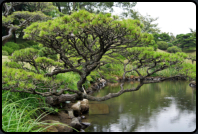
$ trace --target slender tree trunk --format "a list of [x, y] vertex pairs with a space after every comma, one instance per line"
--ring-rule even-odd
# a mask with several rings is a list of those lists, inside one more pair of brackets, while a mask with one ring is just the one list
[[15, 30], [14, 32], [13, 30], [14, 42], [17, 43], [16, 38]]
[[61, 3], [57, 2], [56, 3], [58, 7], [59, 12], [61, 12], [61, 9], [60, 4]]

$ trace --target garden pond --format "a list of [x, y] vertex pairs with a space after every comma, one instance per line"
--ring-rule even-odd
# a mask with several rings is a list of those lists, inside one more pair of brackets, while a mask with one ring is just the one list
[[[139, 90], [131, 92], [127, 92], [117, 97], [110, 99], [106, 101], [98, 102], [89, 101], [89, 113], [85, 115], [87, 118], [82, 120], [92, 123], [90, 124], [92, 125], [85, 129], [85, 132], [191, 132], [195, 131], [196, 127], [196, 89], [189, 87], [189, 81], [165, 81], [157, 83], [144, 84]], [[120, 91], [120, 83], [116, 83], [114, 84], [110, 84], [98, 91], [93, 94], [93, 96], [101, 97], [108, 94], [109, 92], [114, 93]], [[124, 82], [124, 89], [128, 89], [138, 85], [140, 83], [130, 81], [132, 82]]]

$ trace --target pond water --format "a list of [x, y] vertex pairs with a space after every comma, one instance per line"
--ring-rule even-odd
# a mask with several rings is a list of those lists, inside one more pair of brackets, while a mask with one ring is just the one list
[[[185, 81], [163, 81], [165, 82], [147, 84], [143, 85], [138, 91], [127, 92], [118, 97], [105, 101], [101, 102], [90, 102], [90, 109], [89, 114], [85, 115], [87, 118], [83, 120], [91, 123], [91, 126], [85, 129], [85, 132], [151, 132], [191, 132], [195, 131], [196, 127], [196, 90], [188, 86], [189, 82]], [[120, 83], [109, 85], [97, 92], [92, 95], [99, 97], [106, 95], [110, 92], [114, 93], [120, 91]], [[140, 83], [136, 82], [126, 82], [124, 85], [124, 89], [135, 87]]]

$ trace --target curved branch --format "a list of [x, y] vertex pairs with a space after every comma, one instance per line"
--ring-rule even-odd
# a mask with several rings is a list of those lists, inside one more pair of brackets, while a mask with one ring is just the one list
[[93, 101], [104, 101], [112, 98], [117, 97], [126, 92], [136, 91], [140, 89], [140, 88], [143, 84], [144, 83], [140, 83], [136, 88], [128, 89], [123, 89], [123, 83], [119, 86], [121, 86], [121, 90], [119, 92], [115, 93], [109, 93], [109, 94], [102, 97], [96, 97], [89, 95], [83, 93], [83, 98]]
[[43, 76], [49, 76], [50, 77], [56, 75], [60, 73], [71, 72], [71, 71], [76, 72], [80, 74], [82, 73], [77, 69], [59, 69], [61, 70], [56, 70], [56, 71], [49, 73], [47, 73]]
[[12, 26], [9, 30], [8, 35], [3, 36], [2, 38], [2, 42], [5, 40], [10, 39], [12, 37], [12, 33], [18, 29], [19, 28], [13, 27]]

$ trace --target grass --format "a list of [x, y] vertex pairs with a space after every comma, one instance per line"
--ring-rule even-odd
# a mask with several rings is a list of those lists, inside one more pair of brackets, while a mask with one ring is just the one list
[[38, 111], [41, 107], [44, 108], [49, 108], [45, 102], [43, 97], [36, 95], [24, 93], [16, 93], [2, 90], [2, 130], [5, 132], [42, 132], [51, 131], [47, 129], [52, 126], [54, 126], [60, 124], [72, 128], [66, 124], [60, 123], [47, 123], [44, 121], [39, 121], [48, 114], [52, 112], [53, 111], [47, 111], [42, 113]]
[[[2, 96], [2, 127], [3, 131], [8, 132], [28, 132], [33, 131], [33, 129], [34, 128], [41, 123], [39, 121], [42, 117], [42, 115], [38, 116], [38, 118], [37, 119], [33, 119], [33, 116], [37, 116], [36, 112], [39, 108], [34, 105], [38, 101], [36, 97], [32, 97], [22, 98], [16, 93], [12, 93], [8, 91], [3, 91]], [[37, 132], [41, 130], [40, 127], [39, 129], [35, 129], [34, 131]]]

